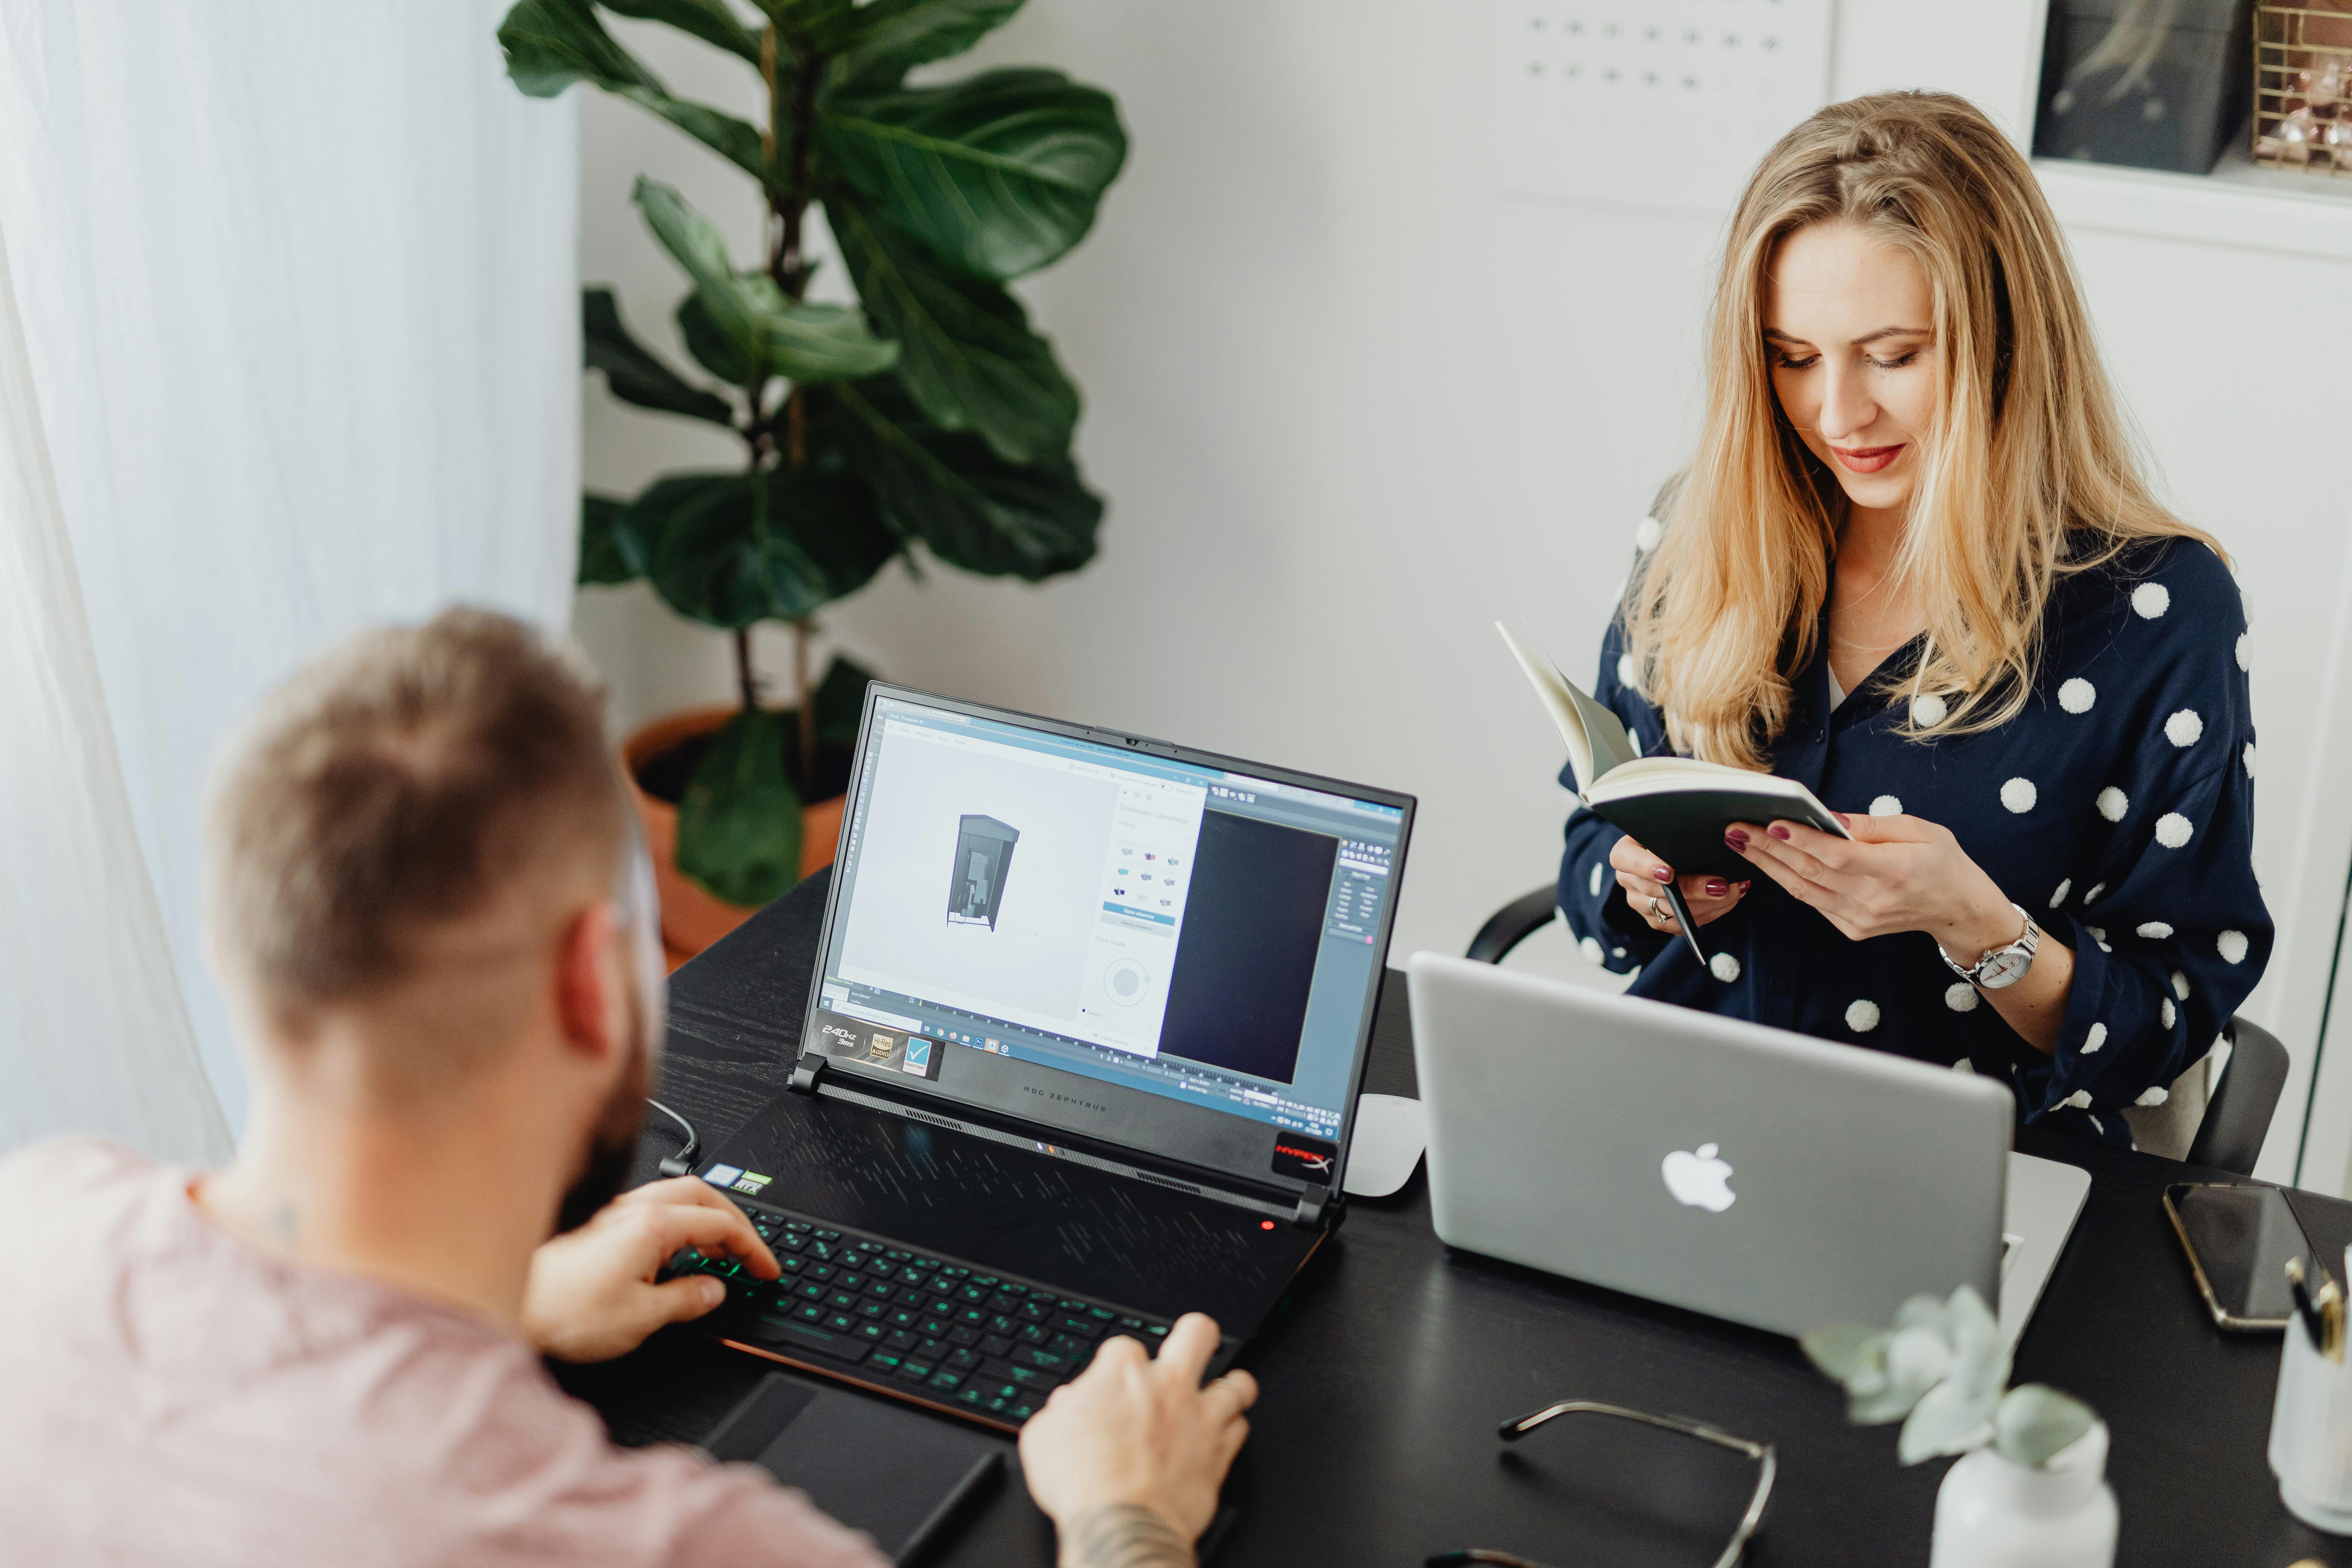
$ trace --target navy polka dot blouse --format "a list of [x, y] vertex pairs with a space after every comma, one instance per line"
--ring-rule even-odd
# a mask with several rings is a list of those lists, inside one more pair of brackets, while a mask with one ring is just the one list
[[[1825, 653], [1797, 677], [1787, 729], [1772, 748], [1772, 772], [1802, 782], [1832, 810], [1910, 815], [1946, 826], [1974, 861], [2077, 958], [2071, 995], [2054, 1055], [2034, 1050], [1945, 965], [1928, 934], [1910, 931], [1854, 942], [1759, 871], [1745, 900], [1699, 933], [1713, 963], [1703, 969], [1681, 941], [1656, 933], [1633, 913], [1606, 861], [1622, 832], [1580, 807], [1568, 820], [1559, 906], [1586, 956], [1616, 972], [1640, 971], [1630, 993], [2001, 1078], [2015, 1089], [2021, 1117], [2127, 1146], [2120, 1106], [2161, 1104], [2168, 1084], [2206, 1053], [2265, 967], [2274, 932], [2251, 865], [2254, 751], [2242, 596], [2223, 563], [2195, 541], [2168, 541], [2130, 550], [2105, 568], [2063, 578], [2049, 604], [2040, 676], [2025, 711], [1998, 730], [1940, 740], [1904, 740], [1894, 703], [1870, 681], [1831, 711]], [[1661, 713], [1628, 685], [1622, 624], [1613, 621], [1603, 640], [1596, 692], [1649, 755], [1667, 750]], [[1912, 717], [1932, 731], [1944, 704], [1925, 697]], [[1885, 668], [1902, 670], [1916, 651], [1905, 649]], [[1657, 527], [1645, 523], [1640, 543], [1654, 545]]]

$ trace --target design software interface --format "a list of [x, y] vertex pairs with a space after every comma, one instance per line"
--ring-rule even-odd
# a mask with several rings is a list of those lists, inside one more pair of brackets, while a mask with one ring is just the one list
[[1337, 1137], [1403, 813], [1398, 807], [1226, 773], [896, 699], [879, 699], [853, 805], [820, 993], [825, 1049], [931, 1079], [943, 1076], [929, 1039], [1155, 1092], [1325, 1140]]

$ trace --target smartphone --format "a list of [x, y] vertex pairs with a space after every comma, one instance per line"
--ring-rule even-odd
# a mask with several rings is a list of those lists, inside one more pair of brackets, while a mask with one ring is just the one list
[[2280, 1189], [2262, 1185], [2183, 1183], [2167, 1187], [2162, 1204], [2187, 1254], [2198, 1288], [2217, 1324], [2226, 1330], [2252, 1331], [2283, 1330], [2294, 1310], [2284, 1268], [2289, 1258], [2302, 1258], [2315, 1289], [2319, 1276], [2312, 1268], [2312, 1249], [2300, 1222]]

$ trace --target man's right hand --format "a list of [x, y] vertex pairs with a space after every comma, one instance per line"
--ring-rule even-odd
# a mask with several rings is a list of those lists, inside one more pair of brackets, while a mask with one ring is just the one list
[[[1610, 853], [1610, 863], [1633, 912], [1654, 931], [1670, 935], [1677, 932], [1671, 902], [1664, 897], [1666, 883], [1677, 880], [1672, 868], [1629, 837], [1621, 837]], [[1749, 879], [1731, 883], [1721, 877], [1684, 876], [1678, 883], [1695, 922], [1703, 927], [1735, 908], [1751, 886]]]
[[1080, 1377], [1056, 1390], [1021, 1432], [1019, 1448], [1030, 1492], [1058, 1530], [1063, 1568], [1185, 1568], [1193, 1563], [1192, 1546], [1214, 1516], [1219, 1488], [1249, 1428], [1242, 1414], [1256, 1401], [1256, 1384], [1247, 1372], [1230, 1372], [1202, 1386], [1201, 1379], [1220, 1342], [1217, 1324], [1196, 1312], [1177, 1321], [1153, 1360], [1132, 1338], [1107, 1339]]

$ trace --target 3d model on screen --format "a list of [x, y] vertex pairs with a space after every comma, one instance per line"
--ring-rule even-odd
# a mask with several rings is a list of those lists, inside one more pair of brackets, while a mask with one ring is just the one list
[[984, 815], [963, 815], [960, 820], [948, 907], [949, 923], [985, 923], [993, 931], [1012, 855], [1020, 835], [1018, 830]]

